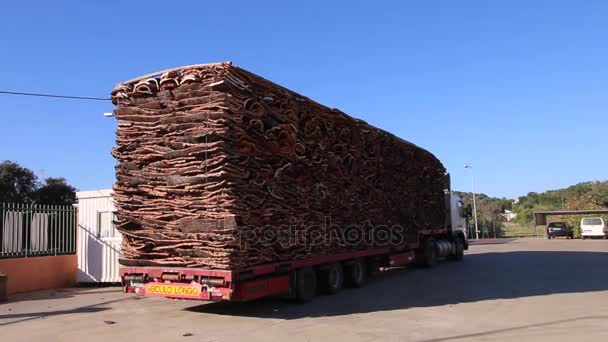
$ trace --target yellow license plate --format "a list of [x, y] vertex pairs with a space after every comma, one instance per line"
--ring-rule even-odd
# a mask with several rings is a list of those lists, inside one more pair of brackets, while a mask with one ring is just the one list
[[155, 283], [149, 283], [151, 284], [146, 284], [145, 289], [146, 294], [150, 295], [165, 296], [177, 297], [200, 298], [201, 296], [201, 286], [193, 285], [175, 285]]

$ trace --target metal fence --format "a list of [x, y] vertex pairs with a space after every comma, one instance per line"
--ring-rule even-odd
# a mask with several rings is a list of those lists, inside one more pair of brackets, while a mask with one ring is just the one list
[[72, 206], [46, 205], [9, 203], [0, 203], [0, 258], [18, 258], [38, 256], [69, 254], [74, 254], [76, 249], [76, 239], [77, 209]]

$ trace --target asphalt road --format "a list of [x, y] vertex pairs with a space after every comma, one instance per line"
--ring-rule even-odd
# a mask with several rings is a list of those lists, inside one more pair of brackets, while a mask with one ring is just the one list
[[406, 341], [608, 341], [608, 240], [550, 240], [521, 239], [482, 242], [471, 247], [463, 262], [446, 262], [431, 270], [423, 269], [396, 270], [380, 275], [362, 289], [348, 289], [336, 295], [319, 297], [312, 303], [301, 305], [278, 299], [270, 299], [249, 303], [201, 303], [153, 298], [142, 298], [123, 294], [116, 288], [91, 288], [69, 289], [16, 296], [8, 303], [0, 305], [0, 341], [118, 341], [127, 339], [140, 341]]

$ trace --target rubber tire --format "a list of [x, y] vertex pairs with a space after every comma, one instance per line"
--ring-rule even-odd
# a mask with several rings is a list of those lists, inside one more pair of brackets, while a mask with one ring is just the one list
[[317, 286], [317, 280], [316, 273], [312, 267], [307, 267], [296, 270], [295, 292], [296, 298], [300, 302], [309, 302], [316, 296]]
[[581, 236], [581, 239], [584, 240], [586, 239], [586, 236]]
[[428, 239], [424, 241], [423, 252], [423, 257], [422, 264], [424, 267], [431, 268], [437, 265], [437, 248], [433, 239]]
[[339, 292], [343, 288], [344, 282], [344, 271], [341, 263], [337, 262], [326, 266], [320, 271], [321, 279], [321, 289], [323, 293], [330, 294], [334, 294]]
[[354, 288], [362, 287], [366, 283], [368, 275], [367, 268], [367, 264], [364, 258], [359, 258], [353, 260], [351, 264], [347, 265], [345, 269], [345, 285], [349, 287], [356, 287]]
[[464, 256], [464, 242], [461, 237], [457, 237], [455, 244], [456, 252], [455, 254], [451, 255], [450, 256], [450, 260], [458, 261], [462, 261]]

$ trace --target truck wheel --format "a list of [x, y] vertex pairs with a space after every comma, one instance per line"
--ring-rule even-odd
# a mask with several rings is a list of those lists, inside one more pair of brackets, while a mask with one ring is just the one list
[[437, 263], [437, 248], [434, 240], [432, 239], [428, 239], [424, 241], [423, 250], [423, 255], [422, 265], [425, 267], [429, 268], [434, 267]]
[[321, 277], [322, 285], [322, 289], [324, 293], [330, 294], [334, 294], [338, 292], [343, 288], [344, 280], [344, 274], [342, 265], [338, 262], [329, 265], [325, 268], [321, 270], [322, 278]]
[[378, 257], [370, 257], [365, 259], [366, 261], [365, 265], [366, 275], [367, 277], [371, 277], [376, 275], [380, 272], [380, 268], [383, 263], [382, 262]]
[[454, 254], [450, 256], [450, 259], [457, 261], [462, 261], [464, 256], [464, 243], [461, 237], [457, 237], [456, 241], [455, 242], [455, 249]]
[[354, 287], [359, 287], [363, 286], [367, 279], [367, 266], [364, 258], [356, 258], [351, 264], [346, 267], [346, 273], [345, 282], [347, 286]]
[[307, 267], [296, 270], [296, 299], [301, 302], [308, 302], [312, 300], [316, 294], [317, 282], [316, 274], [314, 270], [310, 267]]

